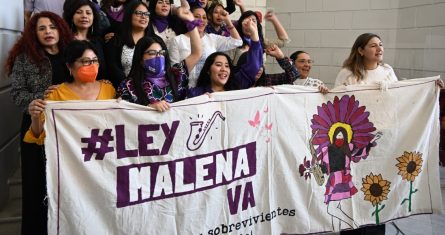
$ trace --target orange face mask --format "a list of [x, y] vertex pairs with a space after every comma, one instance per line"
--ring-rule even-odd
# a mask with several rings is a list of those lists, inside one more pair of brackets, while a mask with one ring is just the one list
[[89, 65], [80, 67], [77, 71], [78, 79], [82, 82], [92, 82], [96, 81], [96, 77], [97, 77], [99, 65], [97, 64], [93, 64]]

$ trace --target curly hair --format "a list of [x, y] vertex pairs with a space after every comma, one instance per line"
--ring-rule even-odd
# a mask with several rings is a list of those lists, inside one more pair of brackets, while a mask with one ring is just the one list
[[8, 76], [11, 75], [15, 60], [19, 55], [24, 54], [30, 58], [31, 62], [37, 65], [41, 73], [48, 68], [43, 68], [45, 53], [44, 47], [40, 43], [37, 37], [37, 23], [40, 18], [49, 18], [52, 23], [54, 24], [58, 31], [59, 35], [59, 40], [57, 44], [59, 51], [63, 51], [65, 47], [72, 39], [72, 35], [71, 31], [68, 26], [62, 18], [56, 14], [48, 11], [43, 11], [32, 16], [32, 17], [26, 25], [22, 35], [10, 51], [7, 59], [5, 65], [5, 69]]
[[91, 26], [88, 30], [88, 31], [87, 35], [88, 39], [92, 39], [94, 37], [98, 37], [99, 35], [98, 33], [100, 28], [99, 23], [99, 13], [94, 3], [88, 0], [66, 0], [63, 6], [63, 17], [71, 29], [73, 33], [77, 33], [77, 29], [73, 21], [73, 17], [76, 13], [77, 10], [82, 7], [87, 5], [91, 8], [93, 15], [93, 22]]

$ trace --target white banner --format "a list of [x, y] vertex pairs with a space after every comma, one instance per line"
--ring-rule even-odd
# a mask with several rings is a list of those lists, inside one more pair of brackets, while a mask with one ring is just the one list
[[439, 119], [438, 93], [434, 77], [399, 82], [383, 86], [347, 86], [323, 95], [310, 88], [295, 86], [283, 86], [219, 93], [174, 103], [169, 111], [162, 113], [122, 101], [68, 102], [48, 103], [45, 115], [48, 193], [49, 201], [49, 216], [48, 229], [50, 234], [271, 234], [294, 233], [302, 234], [332, 231], [382, 223], [416, 214], [438, 213], [442, 210], [438, 165]]

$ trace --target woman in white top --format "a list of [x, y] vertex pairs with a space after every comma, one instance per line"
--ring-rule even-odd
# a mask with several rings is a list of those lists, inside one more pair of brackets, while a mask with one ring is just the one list
[[369, 84], [373, 83], [397, 81], [397, 77], [394, 72], [393, 68], [389, 65], [382, 62], [383, 58], [384, 48], [381, 39], [378, 35], [370, 33], [364, 33], [357, 38], [352, 48], [349, 56], [343, 64], [343, 67], [337, 76], [334, 86], [358, 84]]
[[329, 92], [329, 90], [326, 86], [321, 80], [312, 78], [313, 77], [309, 77], [309, 74], [313, 64], [313, 61], [308, 53], [304, 51], [299, 50], [291, 54], [290, 59], [292, 60], [295, 67], [298, 71], [300, 75], [299, 79], [297, 79], [292, 83], [295, 85], [300, 85], [310, 87], [318, 88], [321, 93], [325, 94]]
[[[196, 7], [191, 9], [196, 21], [197, 20], [201, 21], [197, 28], [201, 36], [202, 50], [202, 56], [199, 62], [196, 64], [194, 69], [189, 73], [189, 87], [195, 87], [196, 85], [197, 79], [207, 57], [211, 54], [217, 51], [222, 52], [233, 49], [242, 45], [242, 41], [236, 29], [233, 25], [229, 17], [229, 15], [225, 10], [225, 20], [226, 26], [230, 31], [232, 37], [227, 37], [214, 34], [208, 34], [204, 31], [207, 25], [207, 18], [206, 13], [203, 8]], [[176, 36], [171, 42], [169, 49], [171, 64], [175, 64], [185, 59], [190, 53], [190, 37], [188, 33]]]

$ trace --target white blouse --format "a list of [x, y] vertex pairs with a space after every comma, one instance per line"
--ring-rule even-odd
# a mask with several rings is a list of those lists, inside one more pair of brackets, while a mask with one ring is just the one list
[[357, 81], [357, 79], [348, 68], [342, 68], [338, 74], [335, 83], [335, 87], [343, 85], [365, 84], [369, 84], [382, 82], [387, 81], [389, 82], [394, 81], [398, 81], [398, 79], [394, 72], [393, 68], [387, 64], [379, 65], [376, 69], [370, 70], [366, 70], [363, 80]]
[[131, 48], [126, 45], [124, 45], [122, 49], [121, 62], [124, 72], [125, 76], [129, 76], [128, 75], [131, 69], [133, 56], [135, 47]]
[[[189, 75], [189, 87], [195, 87], [200, 73], [206, 60], [209, 55], [217, 51], [223, 52], [238, 47], [242, 45], [242, 40], [224, 36], [213, 34], [206, 34], [201, 38], [202, 50], [202, 56], [198, 62], [195, 66], [191, 71]], [[169, 48], [169, 52], [170, 60], [172, 65], [178, 63], [184, 59], [191, 54], [190, 38], [184, 34], [182, 34], [177, 36], [172, 40]]]

